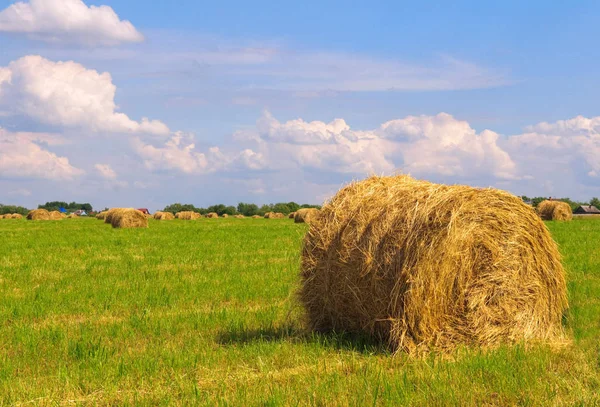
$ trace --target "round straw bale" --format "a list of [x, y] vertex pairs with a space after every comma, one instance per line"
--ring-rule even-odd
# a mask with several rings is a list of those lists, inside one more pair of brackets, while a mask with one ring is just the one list
[[66, 217], [70, 219], [78, 218], [80, 217], [73, 213], [71, 214], [70, 214]]
[[156, 212], [154, 216], [154, 219], [159, 220], [171, 220], [175, 219], [174, 215], [170, 212], [162, 212], [158, 211], [160, 212]]
[[146, 215], [136, 209], [130, 208], [125, 209], [121, 209], [114, 212], [111, 217], [111, 224], [113, 228], [144, 228], [148, 227], [148, 219]]
[[245, 216], [241, 214], [236, 214], [238, 215], [234, 215], [233, 218], [240, 219], [244, 219], [245, 217]]
[[219, 217], [217, 213], [213, 212], [209, 213], [204, 216], [207, 218], [217, 218]]
[[220, 217], [224, 218], [228, 218], [230, 216], [228, 214], [224, 214]]
[[21, 214], [15, 213], [11, 215], [6, 215], [5, 218], [16, 219], [21, 219], [24, 217]]
[[108, 211], [103, 211], [101, 212], [96, 215], [96, 219], [103, 220], [105, 220], [106, 214], [107, 216]]
[[104, 218], [104, 222], [108, 224], [112, 224], [112, 222], [113, 216], [114, 216], [119, 212], [127, 208], [112, 208], [107, 211], [105, 216]]
[[258, 215], [252, 215], [251, 218], [256, 219], [264, 218], [262, 216]]
[[344, 331], [365, 333], [388, 343], [392, 349], [418, 353], [428, 350], [450, 350], [460, 344], [490, 347], [503, 343], [532, 340], [563, 341], [561, 319], [568, 306], [564, 273], [557, 247], [546, 227], [532, 209], [515, 196], [499, 190], [434, 184], [405, 176], [375, 177], [349, 185], [338, 192], [311, 223], [303, 245], [299, 297], [305, 308], [309, 326], [316, 331]]
[[5, 214], [1, 215], [0, 214], [0, 219], [5, 219], [7, 215], [8, 214], [4, 215]]
[[554, 200], [545, 200], [538, 204], [536, 209], [538, 213], [543, 220], [551, 220], [568, 221], [572, 220], [573, 216], [572, 210], [569, 204], [565, 202]]
[[296, 212], [291, 212], [288, 216], [289, 219], [294, 219]]
[[29, 220], [49, 220], [51, 219], [50, 214], [46, 209], [35, 209], [37, 210], [33, 210], [28, 213], [27, 218]]
[[273, 212], [267, 212], [264, 217], [264, 218], [269, 219], [281, 219], [285, 218], [285, 215], [283, 213]]
[[198, 213], [193, 211], [181, 211], [176, 214], [176, 218], [183, 220], [195, 220], [201, 218], [201, 214]]
[[67, 217], [66, 216], [66, 215], [58, 211], [51, 211], [50, 213], [49, 211], [50, 220], [61, 220]]
[[302, 208], [304, 209], [300, 209], [295, 213], [294, 220], [295, 223], [309, 223], [315, 219], [319, 214], [320, 212], [318, 209], [314, 208]]

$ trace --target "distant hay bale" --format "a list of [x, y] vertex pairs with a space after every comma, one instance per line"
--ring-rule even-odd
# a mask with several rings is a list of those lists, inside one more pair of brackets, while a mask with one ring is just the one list
[[209, 213], [204, 216], [207, 218], [217, 218], [219, 217], [217, 213], [213, 212]]
[[288, 216], [289, 219], [294, 219], [296, 212], [291, 212]]
[[240, 219], [245, 219], [245, 216], [240, 214], [236, 214], [238, 215], [234, 215], [233, 218]]
[[281, 219], [285, 218], [285, 215], [283, 213], [273, 212], [267, 212], [264, 217], [264, 218], [269, 219]]
[[7, 215], [2, 214], [1, 216], [0, 214], [0, 219], [7, 219], [6, 215], [7, 217]]
[[107, 215], [108, 211], [103, 211], [101, 212], [96, 215], [96, 219], [102, 220], [106, 220], [105, 219]]
[[224, 214], [220, 217], [224, 218], [228, 218], [230, 216], [228, 214]]
[[252, 215], [251, 218], [256, 219], [264, 218], [262, 216], [258, 215]]
[[536, 209], [538, 213], [543, 220], [551, 220], [568, 221], [572, 220], [573, 216], [572, 210], [569, 204], [565, 202], [554, 200], [545, 200], [538, 204]]
[[22, 219], [23, 217], [23, 215], [16, 213], [9, 215], [5, 215], [5, 219]]
[[295, 223], [309, 223], [315, 219], [319, 214], [320, 212], [318, 209], [314, 208], [302, 208], [304, 209], [300, 209], [295, 213], [294, 220]]
[[50, 214], [46, 209], [37, 209], [29, 212], [27, 216], [27, 220], [49, 220], [51, 219]]
[[80, 217], [73, 213], [71, 214], [70, 214], [66, 217], [70, 219], [78, 218]]
[[175, 218], [175, 216], [170, 212], [162, 212], [160, 211], [155, 213], [154, 218], [156, 220], [174, 220]]
[[67, 217], [66, 216], [66, 215], [58, 211], [51, 211], [50, 213], [49, 211], [50, 220], [61, 220]]
[[561, 321], [568, 306], [564, 272], [557, 247], [545, 225], [532, 209], [515, 196], [501, 190], [441, 185], [415, 180], [408, 176], [374, 177], [342, 188], [312, 222], [303, 244], [299, 297], [306, 310], [308, 326], [317, 331], [343, 331], [367, 334], [386, 342], [396, 351], [419, 353], [429, 350], [448, 351], [459, 345], [490, 347], [521, 341], [564, 341]]
[[193, 211], [181, 211], [176, 214], [176, 218], [178, 219], [185, 220], [196, 220], [200, 218], [201, 218], [201, 214], [198, 213]]
[[131, 208], [121, 209], [114, 211], [111, 217], [111, 224], [113, 228], [144, 228], [148, 227], [148, 219], [144, 213], [135, 209]]

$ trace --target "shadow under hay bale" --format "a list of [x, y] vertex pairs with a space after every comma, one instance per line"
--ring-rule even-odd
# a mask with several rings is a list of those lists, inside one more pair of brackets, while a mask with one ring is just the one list
[[111, 217], [111, 224], [113, 228], [144, 228], [148, 227], [148, 220], [147, 216], [143, 213], [137, 210], [132, 208], [126, 209], [120, 209], [114, 212]]
[[536, 210], [537, 212], [543, 220], [551, 220], [568, 221], [572, 220], [573, 216], [572, 210], [569, 204], [565, 202], [553, 200], [545, 200], [538, 204]]
[[43, 209], [37, 209], [29, 212], [27, 216], [27, 220], [51, 220], [51, 218], [50, 214], [47, 210]]
[[309, 223], [315, 219], [319, 214], [320, 212], [318, 209], [314, 208], [304, 208], [299, 210], [295, 213], [294, 220], [295, 223]]
[[157, 220], [174, 220], [175, 218], [175, 216], [170, 212], [163, 212], [159, 211], [154, 214], [154, 219]]
[[460, 345], [489, 347], [521, 341], [563, 342], [564, 336], [561, 320], [568, 306], [564, 273], [557, 247], [544, 224], [532, 209], [515, 196], [499, 190], [439, 185], [402, 176], [374, 177], [349, 185], [338, 192], [311, 224], [303, 245], [299, 297], [305, 308], [309, 327], [317, 331], [341, 331], [367, 334], [386, 342], [393, 350], [419, 353], [430, 350], [449, 351]]

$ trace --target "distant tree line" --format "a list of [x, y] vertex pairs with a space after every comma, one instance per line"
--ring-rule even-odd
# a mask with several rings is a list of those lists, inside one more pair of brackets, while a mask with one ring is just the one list
[[241, 214], [245, 216], [250, 216], [257, 215], [264, 216], [265, 213], [270, 212], [279, 212], [286, 215], [299, 209], [304, 208], [320, 208], [320, 206], [316, 205], [303, 204], [301, 205], [295, 202], [284, 203], [268, 204], [260, 206], [252, 203], [240, 203], [236, 206], [227, 206], [223, 204], [212, 205], [206, 208], [198, 208], [191, 204], [183, 204], [177, 203], [166, 206], [162, 211], [169, 212], [174, 214], [181, 211], [193, 211], [202, 214], [206, 214], [211, 212], [215, 212], [220, 216], [224, 214], [231, 215]]
[[[554, 200], [562, 201], [568, 203], [571, 207], [573, 211], [582, 205], [590, 205], [594, 206], [600, 210], [600, 199], [594, 197], [588, 202], [580, 202], [574, 201], [569, 198], [551, 198]], [[538, 197], [530, 198], [527, 196], [521, 196], [521, 199], [525, 202], [530, 202], [533, 207], [537, 207], [542, 201], [549, 199], [548, 197]]]
[[88, 203], [79, 203], [73, 202], [69, 203], [60, 201], [53, 201], [51, 202], [47, 202], [43, 205], [38, 205], [38, 209], [45, 209], [49, 211], [58, 211], [59, 208], [63, 208], [69, 212], [73, 212], [79, 210], [84, 210], [87, 212], [91, 212], [93, 209], [92, 205]]
[[0, 215], [8, 214], [12, 214], [16, 213], [20, 214], [24, 216], [28, 214], [29, 211], [30, 210], [26, 208], [21, 206], [10, 205], [6, 205], [0, 204]]

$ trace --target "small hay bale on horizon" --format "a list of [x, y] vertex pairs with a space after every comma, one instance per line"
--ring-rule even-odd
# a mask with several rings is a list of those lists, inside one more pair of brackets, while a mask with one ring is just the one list
[[148, 228], [148, 219], [146, 215], [140, 211], [136, 209], [130, 208], [125, 209], [121, 209], [112, 213], [111, 220], [111, 224], [113, 228]]
[[181, 211], [176, 214], [176, 218], [182, 220], [196, 220], [200, 218], [201, 218], [201, 214], [198, 213], [193, 211]]
[[171, 212], [167, 212], [157, 211], [154, 215], [154, 219], [157, 220], [173, 220], [176, 218], [175, 217]]
[[304, 208], [299, 210], [295, 213], [294, 220], [295, 223], [309, 223], [315, 219], [319, 214], [320, 212], [318, 209], [314, 208]]
[[264, 216], [265, 219], [281, 219], [285, 218], [285, 215], [283, 213], [275, 212], [267, 212]]
[[569, 204], [565, 202], [556, 200], [545, 200], [538, 204], [536, 210], [542, 219], [543, 220], [549, 220], [568, 221], [572, 220], [573, 216], [572, 210]]
[[247, 218], [245, 216], [241, 214], [236, 214], [238, 215], [234, 215], [233, 218], [239, 219], [243, 219]]
[[51, 220], [50, 213], [45, 209], [37, 209], [30, 211], [27, 215], [27, 220]]
[[504, 191], [457, 185], [442, 185], [416, 180], [408, 176], [380, 177], [375, 176], [342, 188], [312, 222], [304, 239], [301, 260], [301, 285], [297, 295], [305, 308], [308, 327], [316, 331], [350, 332], [368, 335], [387, 344], [394, 351], [421, 354], [431, 351], [448, 352], [462, 345], [488, 348], [525, 341], [561, 344], [566, 343], [562, 321], [568, 306], [565, 276], [557, 246], [540, 217], [520, 199]]
[[77, 214], [72, 213], [66, 216], [68, 217], [65, 218], [72, 219], [79, 218], [79, 216], [75, 215]]
[[219, 218], [219, 215], [218, 214], [214, 212], [211, 212], [207, 214], [204, 216], [207, 218]]
[[228, 214], [224, 214], [220, 217], [224, 218], [228, 218], [230, 216]]
[[50, 213], [49, 211], [50, 220], [62, 220], [66, 218], [66, 215], [58, 211], [51, 211]]
[[263, 216], [257, 215], [252, 215], [251, 218], [255, 219], [259, 219], [263, 218]]
[[18, 213], [15, 213], [11, 215], [6, 215], [5, 218], [9, 218], [6, 216], [10, 216], [11, 219], [23, 219], [23, 215], [22, 215]]

